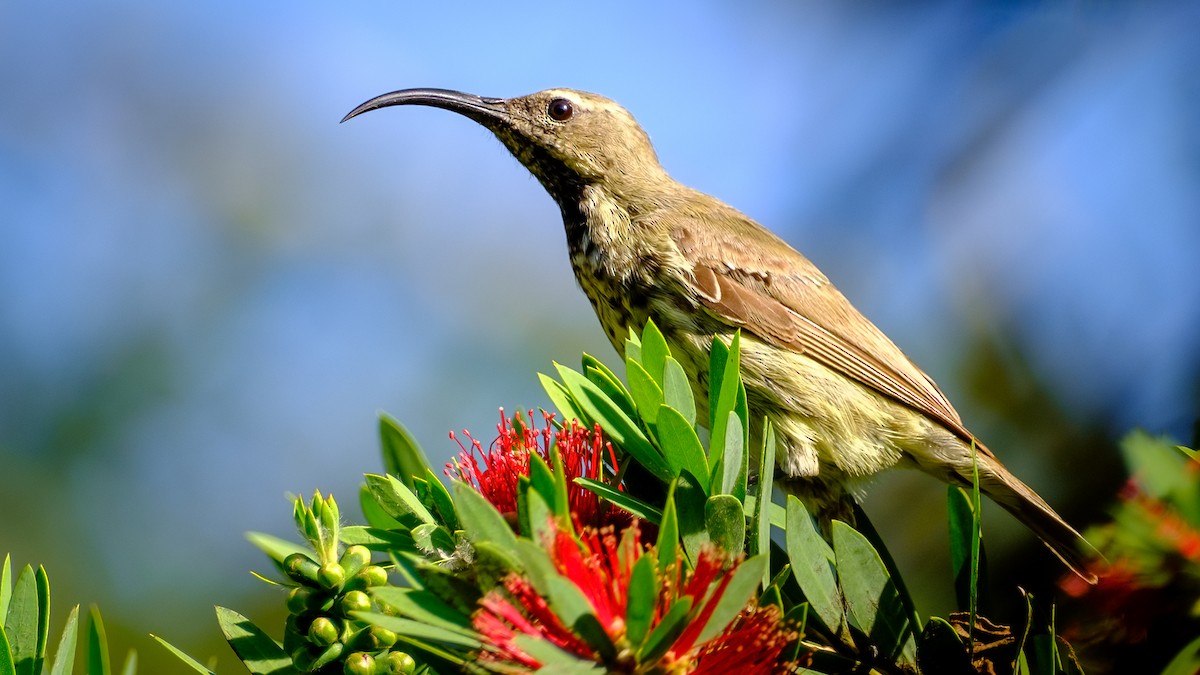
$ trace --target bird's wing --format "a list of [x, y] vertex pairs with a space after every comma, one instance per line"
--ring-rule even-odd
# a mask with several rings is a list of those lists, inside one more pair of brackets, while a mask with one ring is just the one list
[[690, 284], [704, 306], [720, 318], [768, 342], [808, 356], [839, 373], [932, 418], [968, 442], [973, 438], [952, 406], [932, 380], [914, 364], [871, 322], [862, 316], [811, 262], [764, 228], [732, 210], [727, 214], [729, 227], [721, 229], [679, 222], [669, 231], [682, 256], [692, 264]]

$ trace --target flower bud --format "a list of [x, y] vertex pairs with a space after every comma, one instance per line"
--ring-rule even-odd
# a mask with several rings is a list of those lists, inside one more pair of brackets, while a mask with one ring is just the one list
[[318, 570], [316, 579], [323, 588], [330, 589], [338, 587], [345, 581], [346, 577], [345, 571], [340, 564], [335, 562], [320, 565]]
[[357, 590], [353, 590], [343, 595], [339, 603], [339, 607], [343, 614], [350, 616], [352, 612], [365, 611], [370, 611], [372, 604], [370, 597], [364, 592]]
[[374, 587], [386, 585], [388, 581], [388, 576], [387, 572], [383, 567], [376, 565], [368, 565], [358, 573], [357, 577], [361, 579], [366, 587]]
[[339, 637], [339, 632], [338, 628], [332, 620], [324, 616], [315, 618], [310, 626], [308, 632], [309, 639], [314, 643], [321, 646], [328, 646], [336, 642]]
[[395, 675], [410, 675], [416, 671], [416, 662], [409, 654], [397, 651], [391, 651], [382, 660], [386, 668], [386, 672]]
[[375, 659], [372, 655], [365, 652], [355, 652], [348, 657], [344, 663], [344, 673], [347, 675], [374, 675], [378, 672]]
[[372, 555], [370, 550], [364, 546], [358, 545], [351, 545], [343, 553], [339, 561], [343, 568], [347, 577], [352, 577], [365, 567], [370, 564]]
[[286, 606], [290, 614], [299, 614], [308, 608], [309, 593], [307, 589], [301, 586], [297, 586], [289, 591], [286, 602]]
[[283, 562], [283, 567], [286, 575], [298, 582], [304, 584], [315, 584], [320, 566], [308, 556], [300, 552], [296, 552], [286, 557]]
[[395, 644], [398, 638], [395, 632], [378, 626], [371, 626], [368, 631], [369, 638], [374, 649], [383, 649], [388, 648]]

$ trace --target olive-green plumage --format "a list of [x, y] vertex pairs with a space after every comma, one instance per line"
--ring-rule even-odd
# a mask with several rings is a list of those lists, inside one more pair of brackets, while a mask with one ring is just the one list
[[663, 170], [646, 133], [626, 110], [605, 97], [573, 90], [554, 89], [512, 99], [486, 98], [440, 89], [409, 89], [378, 96], [355, 109], [345, 119], [381, 107], [405, 104], [434, 106], [458, 112], [485, 126], [536, 176], [562, 209], [572, 267], [610, 340], [620, 353], [629, 330], [652, 318], [678, 349], [676, 354], [697, 387], [697, 401], [706, 401], [708, 351], [714, 336], [728, 340], [737, 329], [742, 330], [742, 370], [751, 411], [769, 417], [777, 431], [780, 481], [819, 511], [836, 511], [859, 482], [894, 465], [916, 467], [949, 483], [969, 483], [975, 446], [982, 491], [1032, 529], [1072, 570], [1091, 580], [1085, 564], [1091, 547], [1034, 492], [1011, 474], [967, 429], [938, 387], [868, 320], [861, 315], [811, 262], [764, 227], [716, 199], [677, 183]]

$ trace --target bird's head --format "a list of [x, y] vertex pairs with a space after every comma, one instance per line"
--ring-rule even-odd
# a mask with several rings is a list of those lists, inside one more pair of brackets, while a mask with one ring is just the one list
[[365, 102], [346, 115], [343, 122], [369, 110], [398, 105], [423, 105], [441, 108], [462, 114], [492, 131], [517, 159], [532, 172], [558, 201], [577, 198], [583, 186], [596, 185], [620, 195], [666, 178], [647, 135], [636, 121], [623, 107], [602, 96], [569, 89], [552, 89], [510, 99], [490, 98], [445, 89], [405, 89], [381, 95]]

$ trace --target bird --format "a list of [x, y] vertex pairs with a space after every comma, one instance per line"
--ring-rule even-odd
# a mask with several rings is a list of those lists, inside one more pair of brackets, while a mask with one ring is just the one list
[[771, 421], [777, 434], [776, 482], [818, 514], [841, 514], [871, 477], [893, 467], [916, 468], [947, 483], [969, 486], [977, 470], [979, 490], [1026, 525], [1071, 570], [1092, 584], [1097, 580], [1089, 565], [1096, 550], [1031, 488], [1013, 475], [967, 427], [940, 388], [879, 329], [857, 310], [811, 261], [775, 234], [721, 200], [674, 181], [662, 166], [646, 131], [624, 107], [604, 96], [561, 87], [512, 98], [485, 97], [448, 89], [412, 88], [375, 96], [350, 111], [341, 122], [376, 109], [404, 105], [430, 106], [458, 113], [487, 128], [540, 183], [561, 209], [572, 270], [614, 348], [622, 355], [628, 331], [652, 319], [667, 339], [693, 385], [698, 404], [707, 401], [707, 365], [714, 338], [728, 342], [740, 331], [741, 370], [750, 411]]

